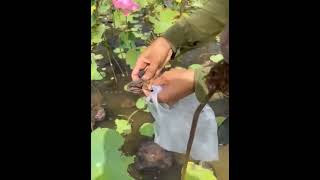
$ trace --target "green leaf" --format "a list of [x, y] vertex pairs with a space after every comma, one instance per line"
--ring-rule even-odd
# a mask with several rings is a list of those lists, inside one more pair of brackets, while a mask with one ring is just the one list
[[133, 14], [132, 12], [132, 16], [136, 18], [140, 17], [141, 15], [142, 17], [142, 14], [138, 12], [134, 12]]
[[91, 27], [91, 42], [94, 43], [100, 43], [102, 40], [102, 36], [105, 31], [107, 28], [104, 24], [100, 24], [96, 26], [95, 25], [92, 29]]
[[[157, 4], [154, 9], [155, 14], [156, 13], [160, 13], [159, 12], [163, 11], [163, 9], [164, 9], [162, 4]], [[152, 0], [150, 1], [154, 1], [154, 2], [158, 0]]]
[[218, 55], [214, 55], [210, 56], [210, 60], [216, 63], [217, 63], [222, 60], [223, 60], [223, 58], [222, 54], [216, 54]]
[[142, 25], [140, 24], [135, 24], [134, 27], [137, 28], [142, 28]]
[[123, 87], [124, 91], [129, 92], [128, 88], [128, 84], [124, 85], [124, 89]]
[[195, 164], [192, 162], [188, 162], [186, 173], [186, 180], [217, 180], [217, 179], [214, 175], [212, 171], [208, 169], [206, 169], [200, 166]]
[[107, 128], [96, 128], [91, 134], [91, 180], [103, 180], [101, 179], [110, 180], [134, 180], [127, 171], [128, 165], [134, 162], [134, 156], [124, 156], [119, 149], [124, 143], [124, 138], [118, 133], [114, 130]]
[[103, 78], [99, 72], [97, 70], [97, 65], [94, 59], [92, 57], [91, 59], [91, 80], [99, 80], [103, 79]]
[[174, 10], [168, 9], [170, 8], [166, 8], [158, 15], [160, 15], [159, 18], [160, 21], [169, 21], [167, 22], [171, 21], [173, 23], [172, 21], [175, 17], [179, 15], [179, 12]]
[[137, 60], [137, 59], [140, 54], [140, 50], [135, 48], [134, 49], [130, 49], [126, 54], [126, 62], [129, 66], [130, 64], [130, 68], [133, 69]]
[[192, 0], [190, 4], [191, 7], [200, 8], [204, 7], [202, 6], [209, 0]]
[[153, 137], [154, 133], [154, 124], [152, 123], [144, 123], [139, 129], [140, 134], [145, 136], [152, 137]]
[[188, 67], [188, 68], [193, 70], [198, 69], [202, 67], [200, 64], [193, 64]]
[[135, 0], [135, 2], [139, 4], [140, 8], [143, 8], [147, 6], [148, 4], [147, 0]]
[[91, 15], [91, 27], [93, 27], [96, 23], [96, 17], [93, 15]]
[[145, 36], [142, 36], [141, 39], [143, 40], [147, 40], [149, 38]]
[[98, 9], [99, 14], [106, 14], [110, 11], [111, 5], [107, 0], [105, 0], [101, 2], [99, 6], [99, 11]]
[[122, 28], [127, 26], [127, 22], [131, 22], [131, 24], [133, 20], [134, 22], [133, 16], [131, 15], [126, 16], [121, 12], [117, 10], [118, 11], [116, 11], [113, 13], [114, 23], [115, 28]]
[[121, 53], [117, 55], [119, 56], [118, 57], [121, 59], [125, 59], [126, 57], [126, 53]]
[[153, 16], [149, 16], [149, 18], [148, 18], [151, 23], [156, 24], [158, 20]]
[[157, 0], [145, 0], [147, 1], [149, 5], [154, 5], [155, 4]]
[[164, 33], [166, 30], [170, 28], [172, 24], [169, 22], [157, 22], [154, 26], [154, 32], [158, 34]]
[[113, 52], [118, 54], [119, 53], [123, 51], [123, 50], [120, 49], [122, 48], [115, 48], [113, 51]]
[[136, 39], [133, 33], [134, 32], [121, 32], [119, 35], [120, 43], [120, 47], [123, 48], [127, 48], [129, 49], [134, 48], [136, 47], [134, 41]]
[[91, 0], [91, 6], [93, 6], [94, 5], [96, 1], [95, 0]]
[[131, 28], [131, 31], [138, 31], [139, 29], [135, 27]]
[[146, 105], [145, 102], [144, 98], [143, 97], [139, 98], [136, 102], [136, 107], [139, 109], [144, 109]]
[[116, 127], [116, 131], [121, 134], [124, 135], [130, 134], [131, 132], [131, 124], [127, 121], [129, 120], [120, 119], [116, 119], [115, 121]]
[[94, 55], [94, 60], [99, 60], [103, 59], [103, 56], [100, 54], [96, 55]]
[[106, 77], [106, 73], [104, 72], [100, 72], [100, 73], [102, 77]]
[[179, 14], [179, 12], [177, 11], [172, 10], [168, 8], [161, 8], [157, 13], [155, 17], [151, 16], [149, 16], [149, 21], [154, 24], [154, 32], [158, 34], [160, 34], [164, 32], [174, 24], [175, 20], [175, 19]]
[[138, 20], [134, 20], [134, 19], [129, 22], [133, 24], [139, 23], [139, 21]]
[[91, 17], [93, 15], [96, 9], [96, 6], [93, 4], [91, 4]]
[[143, 37], [143, 34], [140, 32], [133, 32], [133, 33], [136, 38], [140, 38]]
[[133, 18], [132, 14], [129, 14], [127, 17], [127, 22], [133, 23], [137, 21], [138, 20], [134, 20], [134, 16]]
[[115, 28], [120, 28], [121, 26], [126, 24], [126, 17], [119, 11], [115, 11], [113, 14], [114, 24]]
[[227, 117], [219, 116], [218, 116], [217, 115], [216, 120], [218, 127], [223, 123], [226, 118]]

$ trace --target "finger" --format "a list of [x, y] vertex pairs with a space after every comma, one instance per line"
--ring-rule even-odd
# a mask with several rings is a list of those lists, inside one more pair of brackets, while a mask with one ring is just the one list
[[145, 58], [143, 58], [143, 62], [147, 64], [151, 64], [151, 61], [149, 59]]
[[138, 73], [139, 75], [139, 71], [142, 69], [146, 68], [147, 64], [146, 62], [150, 62], [145, 58], [143, 57], [139, 57], [133, 70], [131, 74], [132, 80], [138, 80], [140, 79]]
[[142, 78], [142, 79], [146, 81], [147, 80], [149, 80], [154, 77], [155, 74], [158, 68], [158, 64], [154, 63], [151, 63], [150, 65], [146, 67], [145, 72], [145, 73]]
[[148, 90], [142, 89], [143, 92], [145, 96], [149, 96], [151, 92]]
[[152, 90], [152, 86], [155, 79], [151, 79], [148, 83], [147, 85], [147, 89], [150, 90]]
[[157, 78], [161, 76], [162, 68], [161, 68], [156, 71], [158, 72], [156, 72], [154, 77]]
[[164, 75], [161, 76], [157, 78], [152, 81], [152, 85], [157, 85], [162, 86], [166, 85], [168, 81]]

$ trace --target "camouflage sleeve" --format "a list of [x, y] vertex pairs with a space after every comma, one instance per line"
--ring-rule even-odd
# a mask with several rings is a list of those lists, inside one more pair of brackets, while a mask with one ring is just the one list
[[214, 37], [220, 33], [227, 22], [228, 16], [228, 12], [229, 0], [209, 0], [202, 8], [198, 10], [189, 17], [180, 19], [170, 28], [163, 34], [163, 37], [170, 41], [172, 46], [173, 51], [176, 52], [180, 48], [189, 48], [194, 46], [202, 42], [207, 41], [209, 37]]
[[205, 81], [205, 76], [211, 71], [209, 70], [213, 67], [208, 66], [207, 67], [203, 67], [195, 70], [195, 93], [197, 98], [200, 102], [204, 102], [208, 93], [209, 92]]

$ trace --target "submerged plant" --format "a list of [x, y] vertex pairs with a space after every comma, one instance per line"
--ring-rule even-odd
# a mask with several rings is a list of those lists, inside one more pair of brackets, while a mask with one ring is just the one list
[[184, 180], [216, 180], [218, 179], [214, 176], [213, 171], [204, 168], [199, 165], [197, 165], [192, 162], [188, 162], [188, 164], [186, 172], [186, 179]]
[[122, 135], [127, 135], [131, 133], [131, 125], [128, 120], [122, 119], [116, 119], [115, 121], [116, 127], [116, 131]]
[[152, 123], [144, 123], [139, 129], [140, 134], [145, 136], [152, 137], [154, 134], [154, 124]]
[[91, 134], [91, 180], [135, 180], [127, 173], [128, 165], [134, 163], [134, 156], [127, 156], [123, 155], [119, 149], [124, 143], [124, 139], [117, 131], [107, 128], [96, 128]]
[[144, 109], [146, 107], [145, 100], [143, 97], [140, 97], [136, 102], [136, 107], [139, 109]]

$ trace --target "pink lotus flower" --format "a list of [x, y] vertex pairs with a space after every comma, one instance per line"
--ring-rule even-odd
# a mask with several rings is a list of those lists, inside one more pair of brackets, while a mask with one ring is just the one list
[[112, 0], [112, 2], [115, 8], [121, 10], [124, 14], [126, 16], [131, 12], [132, 12], [138, 9], [139, 7], [138, 3], [137, 5], [133, 0]]

